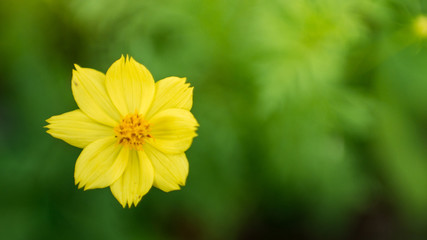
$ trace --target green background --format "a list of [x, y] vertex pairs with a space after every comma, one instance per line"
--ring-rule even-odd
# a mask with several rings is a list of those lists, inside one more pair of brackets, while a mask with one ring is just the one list
[[[76, 0], [62, 1], [0, 0], [0, 239], [241, 239], [427, 239], [427, 36], [418, 35], [413, 26], [416, 17], [427, 12], [427, 2], [420, 0], [165, 0], [158, 1]], [[73, 183], [74, 164], [81, 150], [45, 134], [45, 119], [77, 108], [71, 93], [71, 75], [74, 63], [104, 72], [122, 54], [129, 54], [148, 68], [156, 80], [171, 76], [187, 77], [194, 88], [194, 106], [192, 111], [201, 125], [197, 137], [188, 152], [190, 171], [186, 186], [180, 191], [166, 193], [154, 188], [142, 200], [136, 208], [123, 209], [108, 189], [81, 191]]]

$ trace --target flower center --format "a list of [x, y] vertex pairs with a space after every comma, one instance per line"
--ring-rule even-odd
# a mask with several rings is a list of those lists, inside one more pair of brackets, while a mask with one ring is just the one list
[[141, 114], [133, 113], [135, 114], [129, 114], [122, 118], [119, 125], [114, 128], [115, 135], [118, 141], [118, 144], [137, 150], [142, 150], [142, 146], [147, 138], [153, 137], [149, 133], [150, 129], [150, 125], [148, 121], [144, 120]]

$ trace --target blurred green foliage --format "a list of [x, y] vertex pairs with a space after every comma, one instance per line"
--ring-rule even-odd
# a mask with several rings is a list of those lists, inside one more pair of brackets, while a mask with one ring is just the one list
[[[0, 239], [303, 239], [426, 239], [427, 235], [427, 54], [426, 37], [414, 29], [416, 17], [427, 13], [427, 2], [419, 0], [186, 0], [143, 1], [83, 0], [53, 1], [20, 0], [0, 1]], [[44, 133], [45, 119], [77, 108], [70, 91], [71, 72], [74, 63], [104, 71], [122, 54], [129, 54], [148, 68], [157, 80], [170, 76], [186, 77], [195, 88], [193, 111], [200, 123], [199, 135], [188, 152], [190, 171], [186, 188], [166, 194], [154, 188], [143, 199], [137, 208], [123, 209], [107, 189], [83, 192], [74, 186], [73, 170], [80, 151]]]

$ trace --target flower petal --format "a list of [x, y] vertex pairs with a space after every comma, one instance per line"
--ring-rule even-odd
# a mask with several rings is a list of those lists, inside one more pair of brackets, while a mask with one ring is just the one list
[[152, 186], [153, 183], [154, 173], [152, 165], [146, 154], [142, 151], [137, 151], [131, 150], [128, 165], [121, 178], [111, 185], [111, 190], [116, 199], [120, 202], [124, 208], [127, 204], [130, 208], [134, 203], [135, 207], [139, 202], [141, 200], [142, 196], [146, 194]]
[[120, 119], [120, 116], [117, 110], [112, 103], [107, 93], [105, 86], [105, 75], [102, 73], [93, 69], [87, 68], [82, 68], [75, 64], [76, 70], [73, 70], [72, 85], [72, 91], [76, 102], [80, 109], [91, 118], [106, 125], [115, 126]]
[[193, 102], [193, 87], [189, 87], [190, 83], [185, 83], [187, 78], [169, 77], [158, 81], [155, 85], [156, 89], [154, 98], [151, 106], [149, 110], [146, 115], [146, 119], [150, 119], [155, 113], [171, 108], [179, 108], [187, 110], [191, 110]]
[[114, 134], [113, 128], [99, 123], [90, 118], [80, 110], [75, 110], [60, 115], [54, 116], [46, 120], [49, 124], [45, 127], [49, 128], [48, 133], [57, 138], [61, 139], [70, 144], [77, 147], [82, 148], [86, 147], [89, 144], [99, 139], [111, 136], [115, 135]]
[[146, 141], [162, 152], [176, 154], [185, 152], [191, 145], [193, 138], [198, 135], [195, 132], [199, 125], [191, 112], [183, 109], [167, 109], [156, 114], [149, 120], [150, 126], [150, 134], [154, 138], [150, 138]]
[[122, 57], [114, 63], [112, 65], [107, 72], [106, 77], [106, 88], [114, 104], [120, 112], [122, 116], [126, 116], [128, 114], [137, 112], [144, 115], [151, 104], [155, 90], [154, 80], [150, 72], [141, 64], [137, 62], [132, 58], [126, 58]]
[[153, 185], [158, 188], [166, 192], [180, 189], [180, 185], [184, 187], [188, 174], [189, 166], [187, 158], [185, 153], [175, 154], [166, 154], [147, 144], [144, 145], [144, 149], [153, 166], [154, 170], [154, 181]]
[[88, 145], [82, 152], [77, 160], [75, 168], [75, 181], [76, 185], [79, 184], [79, 188], [84, 187], [85, 190], [90, 189], [107, 187], [114, 183], [123, 173], [127, 165], [129, 156], [129, 149], [117, 144], [115, 137], [108, 137], [96, 141]]

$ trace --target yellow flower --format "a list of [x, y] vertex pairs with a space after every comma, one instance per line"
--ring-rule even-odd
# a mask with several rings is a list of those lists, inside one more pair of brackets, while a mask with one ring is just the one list
[[192, 106], [193, 88], [187, 83], [185, 78], [169, 77], [155, 83], [151, 74], [145, 67], [131, 58], [122, 56], [119, 60], [112, 64], [105, 75], [93, 69], [75, 66], [72, 79], [72, 91], [76, 102], [80, 109], [49, 118], [47, 128], [49, 134], [83, 150], [77, 160], [74, 175], [76, 185], [83, 190], [109, 187], [117, 200], [121, 203], [123, 207], [137, 205], [143, 196], [154, 186], [166, 192], [179, 189], [185, 184], [188, 173], [188, 162], [184, 152], [189, 148], [196, 133], [198, 123], [190, 111]]
[[416, 35], [421, 38], [426, 38], [427, 36], [427, 16], [421, 15], [420, 15], [414, 20], [413, 24], [413, 28]]

